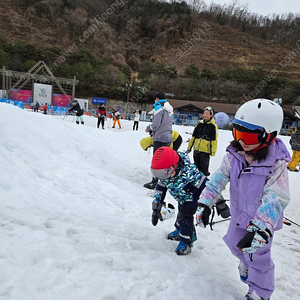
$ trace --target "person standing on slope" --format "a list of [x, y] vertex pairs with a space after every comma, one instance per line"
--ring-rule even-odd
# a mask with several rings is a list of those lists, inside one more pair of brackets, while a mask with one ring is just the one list
[[196, 214], [196, 223], [204, 229], [207, 225], [211, 209], [219, 194], [225, 189], [226, 185], [230, 182], [230, 209], [231, 217], [229, 227], [223, 239], [231, 251], [240, 261], [239, 267], [240, 279], [249, 286], [244, 300], [265, 300], [270, 298], [274, 290], [274, 263], [271, 257], [271, 249], [274, 233], [282, 228], [283, 220], [283, 212], [290, 200], [288, 173], [286, 164], [290, 159], [290, 155], [282, 141], [276, 137], [281, 130], [283, 119], [283, 112], [281, 107], [273, 101], [262, 99], [256, 99], [247, 102], [240, 107], [232, 121], [234, 139], [227, 148], [226, 153], [218, 170], [211, 176], [211, 180], [206, 183], [206, 188], [201, 193]]
[[115, 128], [116, 121], [118, 123], [119, 129], [121, 129], [120, 118], [120, 113], [114, 109], [112, 109], [113, 124], [112, 128]]
[[187, 154], [191, 152], [192, 148], [194, 148], [193, 156], [194, 162], [198, 168], [205, 176], [210, 176], [209, 167], [210, 156], [214, 156], [216, 152], [217, 148], [217, 132], [218, 128], [213, 117], [213, 109], [210, 107], [205, 107], [203, 115], [203, 119], [196, 126], [192, 134], [192, 137], [190, 141], [186, 152]]
[[84, 124], [83, 115], [83, 111], [80, 106], [77, 100], [73, 100], [72, 103], [72, 107], [67, 110], [70, 112], [74, 111], [76, 114], [76, 124], [79, 124], [80, 121], [83, 126]]
[[136, 110], [135, 114], [134, 115], [134, 119], [133, 130], [136, 130], [134, 129], [138, 130], [138, 126], [140, 118], [139, 110]]
[[296, 168], [299, 163], [300, 159], [300, 128], [298, 128], [296, 132], [292, 135], [289, 142], [291, 146], [293, 152], [291, 161], [287, 164], [287, 169], [290, 171], [295, 172], [299, 172], [297, 168]]
[[104, 125], [106, 117], [106, 110], [104, 104], [105, 103], [100, 103], [100, 104], [97, 110], [97, 115], [98, 119], [97, 124], [97, 128], [99, 128], [101, 122], [102, 129], [104, 129]]
[[[154, 105], [154, 110], [152, 124], [148, 125], [145, 130], [147, 132], [152, 132], [153, 148], [153, 155], [157, 149], [163, 146], [167, 146], [169, 147], [172, 142], [172, 134], [173, 112], [173, 108], [165, 98], [165, 94], [162, 92], [157, 92], [154, 97], [155, 101]], [[153, 177], [151, 182], [144, 184], [144, 187], [151, 189], [154, 189], [158, 180], [157, 178]]]

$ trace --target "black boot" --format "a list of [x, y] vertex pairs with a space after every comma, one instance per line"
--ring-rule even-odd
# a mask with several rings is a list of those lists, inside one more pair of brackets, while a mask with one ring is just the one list
[[144, 185], [145, 188], [151, 189], [155, 189], [156, 185], [158, 181], [158, 179], [153, 177], [151, 182], [149, 182], [145, 184]]

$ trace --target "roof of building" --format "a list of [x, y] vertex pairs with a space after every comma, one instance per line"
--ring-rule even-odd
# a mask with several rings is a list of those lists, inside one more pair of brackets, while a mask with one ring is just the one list
[[[214, 113], [223, 112], [227, 113], [229, 115], [235, 115], [235, 114], [238, 109], [244, 102], [242, 102], [239, 104], [222, 103], [206, 102], [194, 101], [184, 100], [168, 99], [168, 101], [173, 107], [175, 112], [176, 111], [191, 113], [203, 113], [205, 108], [208, 106], [212, 107], [214, 111]], [[285, 119], [289, 119], [293, 121], [300, 121], [300, 117], [298, 113], [297, 114], [297, 110], [290, 107], [283, 107], [283, 108]]]
[[204, 109], [208, 106], [212, 107], [214, 111], [214, 113], [220, 112], [224, 112], [228, 114], [234, 115], [236, 112], [240, 105], [238, 104], [219, 103], [209, 102], [192, 101], [184, 100], [168, 99], [168, 101], [173, 107], [175, 111], [194, 112], [203, 113]]

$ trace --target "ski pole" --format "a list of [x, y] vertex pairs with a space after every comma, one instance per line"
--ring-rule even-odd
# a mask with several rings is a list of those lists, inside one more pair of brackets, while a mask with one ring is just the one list
[[[300, 227], [300, 225], [293, 221], [285, 217], [284, 218], [284, 219], [295, 225], [298, 225], [296, 226]], [[285, 223], [287, 225], [291, 225], [286, 223]]]

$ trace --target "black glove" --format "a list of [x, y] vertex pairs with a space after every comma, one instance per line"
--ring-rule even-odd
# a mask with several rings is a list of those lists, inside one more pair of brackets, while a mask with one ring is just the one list
[[230, 215], [230, 210], [223, 197], [222, 197], [216, 202], [215, 206], [216, 204], [216, 210], [218, 215], [221, 215], [222, 218], [228, 218]]
[[248, 233], [237, 243], [237, 246], [241, 252], [250, 254], [253, 253], [266, 244], [268, 244], [268, 239], [273, 236], [269, 229], [262, 230], [257, 226], [251, 222], [250, 222], [247, 228]]
[[161, 209], [163, 204], [159, 202], [153, 202], [152, 205], [152, 211], [153, 209], [152, 216], [152, 222], [153, 226], [156, 226], [158, 222], [158, 220], [163, 221], [163, 219], [161, 213]]
[[208, 225], [209, 221], [209, 217], [211, 213], [211, 209], [207, 206], [203, 204], [199, 204], [199, 206], [196, 212], [196, 224], [203, 228], [204, 228]]
[[187, 149], [185, 152], [185, 154], [188, 154], [192, 151], [188, 149]]

